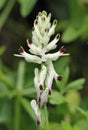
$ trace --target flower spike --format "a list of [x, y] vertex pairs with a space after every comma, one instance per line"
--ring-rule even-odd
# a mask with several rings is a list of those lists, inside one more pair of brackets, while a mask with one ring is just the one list
[[[55, 29], [57, 24], [57, 20], [55, 19], [52, 24], [50, 21], [51, 19], [51, 13], [47, 14], [46, 10], [41, 12], [39, 12], [34, 21], [32, 32], [32, 37], [30, 41], [28, 38], [27, 43], [27, 45], [29, 49], [29, 53], [27, 53], [21, 45], [19, 49], [18, 50], [19, 54], [14, 54], [15, 56], [24, 58], [27, 62], [37, 63], [38, 64], [42, 66], [34, 69], [34, 86], [36, 91], [37, 103], [34, 99], [31, 101], [31, 105], [34, 112], [37, 120], [37, 124], [40, 124], [41, 122], [41, 118], [40, 109], [42, 109], [45, 103], [47, 103], [49, 95], [51, 95], [53, 90], [52, 85], [53, 87], [53, 79], [62, 81], [62, 76], [59, 75], [55, 70], [53, 63], [53, 61], [55, 61], [60, 58], [58, 57], [70, 55], [68, 54], [69, 53], [65, 54], [65, 50], [66, 50], [63, 45], [57, 52], [52, 53], [52, 51], [52, 50], [57, 48], [58, 47], [57, 45], [59, 41], [60, 37], [60, 36], [59, 32], [58, 35], [57, 33], [53, 40], [50, 40], [51, 36], [55, 33]], [[49, 52], [50, 50], [51, 52]]]

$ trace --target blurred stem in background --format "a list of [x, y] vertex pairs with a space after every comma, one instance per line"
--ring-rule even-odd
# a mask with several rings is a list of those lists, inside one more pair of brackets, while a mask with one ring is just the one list
[[15, 112], [14, 113], [14, 130], [20, 130], [20, 114], [21, 112], [20, 101], [22, 94], [21, 92], [23, 87], [24, 74], [25, 70], [25, 63], [21, 61], [19, 64], [18, 69], [18, 78], [17, 76], [18, 80], [17, 78], [17, 84], [16, 88], [17, 92], [17, 97], [15, 99], [15, 103], [14, 106], [15, 104], [14, 108]]
[[0, 31], [1, 29], [6, 21], [6, 20], [8, 17], [16, 1], [17, 0], [9, 0], [5, 8], [1, 14], [0, 17]]
[[48, 114], [47, 107], [45, 103], [44, 107], [45, 113], [45, 121], [46, 125], [45, 123], [46, 126], [46, 130], [49, 130], [49, 125]]

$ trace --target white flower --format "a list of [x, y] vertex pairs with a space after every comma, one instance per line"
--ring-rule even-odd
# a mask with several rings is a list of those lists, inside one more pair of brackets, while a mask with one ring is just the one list
[[35, 89], [36, 87], [37, 98], [38, 102], [40, 99], [41, 93], [44, 87], [44, 83], [46, 76], [47, 70], [46, 66], [42, 65], [41, 71], [40, 74], [38, 68], [35, 68], [34, 72], [35, 74], [34, 81]]
[[52, 27], [50, 28], [48, 36], [49, 35], [50, 36], [54, 34], [55, 32], [55, 28], [57, 24], [57, 20], [54, 20], [53, 23]]
[[44, 59], [46, 60], [44, 61], [50, 61], [48, 60], [55, 61], [61, 56], [65, 56], [70, 55], [68, 54], [70, 53], [64, 54], [65, 48], [63, 47], [61, 47], [59, 51], [52, 54], [50, 54], [50, 53], [45, 55]]
[[48, 99], [48, 88], [47, 88], [42, 92], [40, 100], [40, 108], [42, 108], [45, 102], [46, 103]]
[[34, 45], [31, 40], [28, 39], [27, 42], [27, 44], [30, 49], [29, 50], [32, 54], [39, 55], [41, 56], [42, 54], [42, 49]]
[[18, 51], [19, 51], [20, 55], [16, 54], [13, 55], [16, 56], [21, 57], [26, 58], [24, 59], [28, 62], [31, 62], [41, 64], [41, 60], [40, 57], [26, 53], [23, 48], [22, 46], [21, 46]]
[[41, 114], [38, 106], [36, 102], [37, 101], [33, 99], [31, 102], [31, 106], [36, 116], [37, 120], [37, 124], [40, 124], [41, 122], [41, 115], [40, 117]]
[[41, 100], [40, 99], [41, 90], [39, 86], [39, 75], [38, 68], [35, 68], [34, 73], [35, 73], [34, 82], [35, 87], [37, 95], [37, 101]]
[[47, 64], [48, 69], [48, 73], [46, 79], [46, 83], [45, 81], [46, 85], [46, 86], [48, 90], [48, 94], [50, 94], [51, 96], [52, 86], [53, 80], [55, 75], [55, 71], [53, 65], [51, 61], [48, 61]]
[[49, 44], [46, 45], [44, 49], [46, 53], [47, 52], [51, 50], [56, 48], [57, 47], [56, 43], [59, 41], [60, 35], [58, 33], [55, 38], [54, 37], [54, 41], [53, 39]]
[[[47, 70], [46, 66], [42, 65], [42, 66], [39, 79], [39, 83], [42, 88], [46, 77], [47, 71]], [[41, 89], [41, 88], [40, 87], [40, 89]]]

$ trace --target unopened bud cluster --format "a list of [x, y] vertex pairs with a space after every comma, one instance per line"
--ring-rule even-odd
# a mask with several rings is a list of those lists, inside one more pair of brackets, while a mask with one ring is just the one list
[[37, 101], [33, 99], [31, 102], [31, 105], [34, 111], [37, 118], [37, 123], [40, 124], [41, 122], [40, 110], [47, 101], [48, 100], [48, 96], [51, 94], [52, 90], [52, 84], [54, 79], [57, 80], [61, 80], [62, 78], [55, 70], [53, 65], [53, 61], [55, 61], [61, 56], [70, 55], [68, 54], [64, 54], [65, 50], [66, 49], [62, 46], [57, 52], [53, 53], [49, 53], [49, 52], [57, 47], [57, 44], [59, 40], [60, 36], [58, 33], [52, 41], [50, 41], [50, 37], [55, 33], [55, 28], [57, 24], [57, 20], [54, 20], [52, 24], [51, 25], [50, 19], [51, 21], [51, 14], [48, 14], [44, 11], [41, 12], [39, 12], [34, 21], [34, 25], [32, 31], [32, 39], [28, 40], [30, 39], [27, 40], [27, 45], [29, 48], [29, 52], [31, 53], [24, 52], [26, 51], [22, 48], [24, 47], [20, 47], [18, 51], [19, 51], [20, 55], [16, 54], [14, 55], [16, 56], [23, 57], [27, 62], [31, 62], [41, 64], [41, 69], [35, 68], [34, 73], [35, 74], [34, 81], [34, 85], [36, 90], [37, 96]]

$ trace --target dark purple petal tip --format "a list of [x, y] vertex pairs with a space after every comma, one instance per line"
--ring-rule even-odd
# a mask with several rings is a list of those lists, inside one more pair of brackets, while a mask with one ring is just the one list
[[49, 95], [51, 95], [51, 89], [49, 89], [48, 92]]
[[19, 47], [18, 51], [20, 54], [24, 52], [24, 50], [22, 46], [20, 46], [20, 49]]
[[64, 53], [66, 50], [64, 46], [62, 46], [59, 51], [61, 52], [59, 53]]
[[43, 88], [42, 84], [39, 85], [40, 90], [44, 89]]
[[41, 120], [38, 116], [37, 121], [37, 125], [40, 125], [41, 124]]
[[32, 40], [27, 39], [29, 40], [27, 40], [28, 44], [32, 45], [30, 44], [32, 44]]
[[38, 20], [35, 20], [35, 25], [38, 25]]
[[54, 20], [53, 23], [55, 26], [57, 24], [57, 20]]
[[60, 81], [62, 80], [62, 76], [57, 76], [57, 80], [61, 80]]
[[60, 38], [60, 34], [57, 34], [56, 37], [56, 39], [59, 39]]

